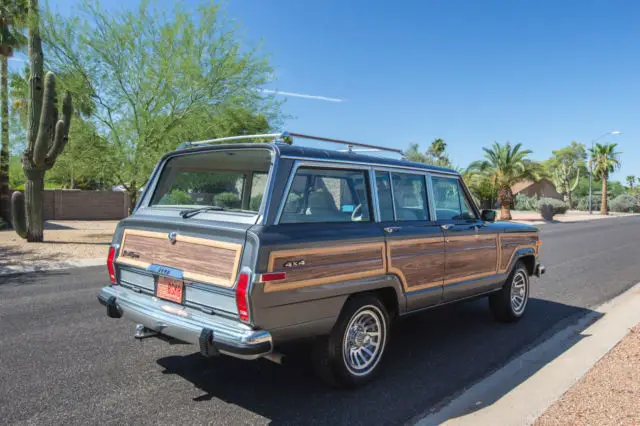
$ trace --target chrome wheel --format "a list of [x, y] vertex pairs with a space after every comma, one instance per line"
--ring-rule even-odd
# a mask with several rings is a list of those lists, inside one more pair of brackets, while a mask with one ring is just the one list
[[385, 346], [386, 332], [386, 325], [384, 316], [377, 307], [369, 305], [364, 306], [353, 315], [346, 329], [343, 341], [343, 354], [344, 362], [351, 374], [358, 376], [366, 375], [374, 369], [380, 359]]
[[514, 276], [512, 280], [510, 296], [511, 302], [511, 307], [515, 315], [519, 316], [523, 313], [527, 303], [528, 297], [528, 279], [524, 271], [518, 270]]

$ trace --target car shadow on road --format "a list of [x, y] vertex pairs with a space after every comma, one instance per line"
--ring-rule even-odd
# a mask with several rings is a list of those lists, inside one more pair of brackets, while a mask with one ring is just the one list
[[[355, 390], [336, 390], [323, 385], [313, 373], [306, 347], [298, 347], [290, 357], [294, 362], [280, 366], [265, 360], [249, 362], [226, 357], [205, 360], [199, 353], [161, 358], [156, 362], [164, 369], [163, 374], [176, 374], [191, 382], [199, 390], [193, 400], [195, 405], [215, 398], [238, 406], [269, 419], [272, 424], [394, 424], [406, 422], [426, 413], [433, 407], [484, 377], [530, 347], [548, 336], [560, 324], [574, 321], [592, 310], [539, 299], [530, 299], [527, 315], [517, 324], [503, 324], [492, 321], [485, 298], [471, 302], [444, 307], [401, 319], [394, 324], [390, 342], [378, 378], [366, 386]], [[560, 352], [551, 355], [547, 362], [558, 356]], [[527, 377], [521, 377], [514, 387]]]

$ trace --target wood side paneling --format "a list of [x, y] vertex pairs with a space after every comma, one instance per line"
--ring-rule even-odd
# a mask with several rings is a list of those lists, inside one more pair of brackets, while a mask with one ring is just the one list
[[[384, 250], [384, 242], [353, 245], [343, 242], [339, 242], [339, 246], [286, 250], [275, 250], [270, 253], [269, 258], [268, 272], [286, 272], [286, 279], [281, 281], [264, 283], [264, 292], [289, 290], [293, 289], [386, 274], [386, 261]], [[288, 267], [283, 266], [288, 262], [299, 263], [304, 261], [303, 265]]]
[[199, 238], [177, 235], [175, 244], [170, 244], [166, 233], [132, 230], [126, 229], [124, 235], [117, 263], [128, 264], [137, 267], [145, 268], [152, 264], [158, 264], [182, 270], [185, 279], [231, 287], [235, 281], [242, 246], [238, 244], [222, 242]]
[[537, 233], [516, 233], [512, 234], [500, 234], [499, 238], [500, 252], [501, 253], [499, 267], [499, 272], [504, 273], [508, 268], [511, 263], [516, 251], [521, 248], [532, 248], [537, 252], [536, 242], [538, 241], [539, 237]]
[[445, 285], [461, 281], [492, 275], [496, 273], [496, 269], [498, 253], [497, 246], [497, 238], [495, 234], [476, 234], [478, 235], [452, 236], [448, 236], [446, 241], [446, 263], [445, 270], [446, 276]]
[[431, 287], [442, 286], [444, 277], [444, 263], [445, 259], [444, 252], [444, 239], [440, 237], [407, 240], [395, 240], [388, 242], [388, 252], [389, 272], [397, 274], [402, 282], [405, 291], [414, 291]]

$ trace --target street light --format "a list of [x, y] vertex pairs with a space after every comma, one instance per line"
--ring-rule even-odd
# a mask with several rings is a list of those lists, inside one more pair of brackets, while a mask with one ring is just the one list
[[618, 135], [622, 133], [621, 131], [615, 130], [613, 131], [607, 132], [592, 140], [591, 143], [591, 158], [589, 162], [590, 169], [589, 172], [589, 214], [592, 215], [592, 185], [593, 163], [593, 153], [594, 143], [607, 136], [614, 135]]

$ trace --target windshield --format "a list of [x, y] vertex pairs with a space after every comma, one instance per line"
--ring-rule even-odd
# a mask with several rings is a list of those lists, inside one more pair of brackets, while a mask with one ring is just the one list
[[178, 156], [167, 161], [162, 171], [149, 206], [164, 206], [197, 207], [216, 206], [224, 210], [258, 212], [265, 191], [271, 160], [270, 151], [264, 150], [241, 150], [202, 152]]

